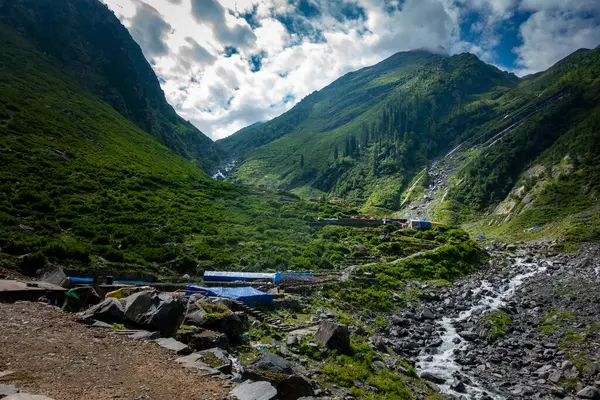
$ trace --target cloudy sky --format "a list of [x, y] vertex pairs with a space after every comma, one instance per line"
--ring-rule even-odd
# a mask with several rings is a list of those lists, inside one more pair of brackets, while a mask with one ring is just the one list
[[449, 54], [472, 52], [485, 61], [521, 75], [543, 70], [578, 48], [594, 48], [600, 44], [600, 0], [102, 0], [112, 9], [139, 44], [159, 77], [168, 100], [181, 116], [189, 120], [214, 140], [223, 138], [252, 123], [270, 119], [286, 111], [308, 94], [323, 87], [345, 73], [377, 62], [399, 51], [421, 48], [445, 48]]

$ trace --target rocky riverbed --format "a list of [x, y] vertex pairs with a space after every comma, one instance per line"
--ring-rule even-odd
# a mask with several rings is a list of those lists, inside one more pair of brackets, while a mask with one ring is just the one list
[[465, 399], [542, 399], [571, 397], [593, 399], [600, 398], [600, 290], [599, 282], [600, 246], [584, 246], [578, 254], [567, 255], [554, 253], [545, 245], [500, 246], [490, 245], [487, 249], [491, 257], [489, 265], [479, 272], [452, 285], [419, 286], [420, 304], [390, 317], [386, 328], [380, 331], [374, 341], [381, 347], [388, 346], [412, 361], [422, 377], [428, 380], [434, 388], [450, 398]]

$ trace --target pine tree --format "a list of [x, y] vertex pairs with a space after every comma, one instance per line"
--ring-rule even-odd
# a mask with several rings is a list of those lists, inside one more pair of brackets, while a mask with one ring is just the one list
[[301, 155], [300, 158], [300, 168], [303, 169], [304, 169], [304, 155]]

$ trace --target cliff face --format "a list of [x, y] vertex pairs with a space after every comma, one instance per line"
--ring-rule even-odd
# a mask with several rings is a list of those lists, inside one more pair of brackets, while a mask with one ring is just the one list
[[88, 90], [111, 105], [120, 113], [144, 130], [152, 134], [163, 144], [206, 170], [211, 170], [219, 161], [222, 153], [212, 141], [188, 122], [179, 117], [166, 100], [157, 78], [138, 45], [113, 13], [104, 5], [97, 0], [0, 0], [0, 21], [14, 28], [53, 60], [60, 68]]

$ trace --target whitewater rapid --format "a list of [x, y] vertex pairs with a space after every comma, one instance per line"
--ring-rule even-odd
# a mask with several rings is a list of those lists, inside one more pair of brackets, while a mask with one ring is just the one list
[[437, 322], [438, 331], [441, 335], [442, 344], [437, 350], [436, 354], [432, 355], [423, 350], [417, 359], [416, 367], [419, 372], [429, 372], [445, 379], [445, 383], [438, 385], [442, 393], [460, 396], [466, 395], [473, 399], [483, 398], [484, 394], [496, 400], [504, 400], [503, 396], [489, 391], [478, 384], [476, 378], [465, 373], [471, 382], [463, 382], [465, 386], [465, 393], [459, 393], [451, 389], [451, 385], [454, 379], [454, 374], [462, 370], [461, 366], [457, 363], [455, 351], [465, 349], [468, 344], [458, 333], [455, 327], [457, 323], [467, 320], [473, 316], [479, 316], [484, 311], [489, 311], [497, 309], [506, 303], [523, 283], [537, 274], [544, 273], [547, 269], [548, 261], [543, 265], [536, 263], [526, 263], [517, 258], [516, 267], [525, 271], [510, 278], [508, 283], [496, 288], [487, 280], [480, 281], [480, 286], [473, 291], [473, 296], [483, 292], [487, 294], [480, 298], [473, 307], [460, 313], [456, 318], [445, 317]]

